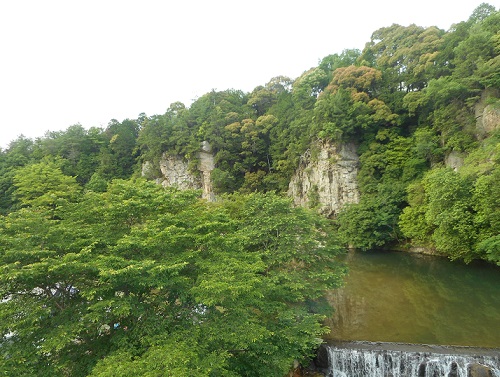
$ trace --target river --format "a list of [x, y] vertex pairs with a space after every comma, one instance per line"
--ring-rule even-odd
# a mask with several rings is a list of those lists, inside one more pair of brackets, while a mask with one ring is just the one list
[[392, 342], [500, 348], [500, 268], [483, 263], [472, 263], [468, 265], [442, 258], [398, 252], [380, 252], [349, 252], [344, 259], [349, 269], [344, 287], [330, 292], [328, 298], [335, 308], [335, 315], [325, 323], [332, 329], [326, 340], [388, 342]]

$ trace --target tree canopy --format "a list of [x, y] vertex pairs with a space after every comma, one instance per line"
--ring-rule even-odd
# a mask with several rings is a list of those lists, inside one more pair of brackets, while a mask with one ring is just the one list
[[[214, 204], [201, 201], [197, 192], [169, 190], [143, 180], [114, 180], [104, 192], [89, 191], [77, 193], [59, 191], [62, 180], [71, 180], [59, 168], [41, 163], [18, 172], [25, 180], [16, 180], [18, 195], [24, 207], [2, 218], [0, 225], [1, 295], [4, 299], [0, 304], [2, 368], [9, 376], [82, 376], [163, 375], [167, 369], [170, 375], [231, 376], [281, 376], [289, 370], [293, 360], [311, 356], [325, 330], [320, 323], [329, 309], [322, 299], [325, 290], [340, 285], [343, 271], [333, 259], [341, 249], [333, 239], [326, 220], [311, 212], [291, 206], [290, 200], [274, 194], [231, 195]], [[35, 166], [47, 170], [46, 191], [26, 190], [25, 182], [38, 176]]]

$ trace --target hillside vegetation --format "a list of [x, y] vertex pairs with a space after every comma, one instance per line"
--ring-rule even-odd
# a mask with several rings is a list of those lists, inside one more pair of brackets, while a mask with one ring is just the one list
[[[124, 179], [139, 174], [141, 164], [146, 161], [157, 162], [163, 153], [184, 156], [196, 167], [196, 153], [204, 139], [210, 143], [215, 154], [216, 169], [212, 173], [212, 180], [217, 193], [285, 192], [301, 155], [316, 141], [353, 142], [357, 144], [361, 162], [359, 179], [362, 201], [345, 209], [336, 221], [346, 242], [358, 248], [367, 249], [408, 242], [433, 248], [449, 257], [467, 260], [479, 258], [500, 262], [499, 199], [495, 186], [498, 182], [498, 125], [500, 117], [500, 14], [489, 4], [481, 4], [466, 21], [460, 22], [447, 31], [432, 27], [394, 25], [376, 30], [363, 50], [352, 49], [324, 57], [317, 66], [306, 71], [297, 79], [279, 76], [247, 93], [234, 89], [205, 93], [188, 108], [180, 102], [171, 104], [165, 114], [149, 116], [142, 114], [136, 119], [112, 120], [105, 129], [93, 128], [87, 130], [76, 124], [61, 132], [50, 132], [35, 141], [21, 137], [0, 154], [0, 211], [5, 214], [20, 207], [19, 199], [14, 195], [15, 185], [13, 178], [18, 168], [46, 158], [56, 161], [64, 174], [75, 177], [83, 187], [95, 187], [116, 178]], [[454, 172], [443, 163], [449, 155], [458, 155], [465, 158], [463, 167]], [[496, 127], [481, 127], [482, 111], [485, 106], [496, 121]], [[160, 174], [152, 171], [150, 179]]]

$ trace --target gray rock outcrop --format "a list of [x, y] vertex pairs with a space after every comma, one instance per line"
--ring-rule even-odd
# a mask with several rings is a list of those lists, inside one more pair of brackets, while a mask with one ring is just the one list
[[211, 179], [211, 172], [214, 170], [215, 166], [214, 158], [210, 144], [206, 141], [203, 141], [201, 150], [198, 155], [199, 159], [198, 169], [201, 174], [201, 185], [203, 192], [201, 196], [209, 201], [214, 201], [215, 197], [213, 191], [213, 187]]
[[498, 100], [500, 93], [498, 89], [489, 88], [482, 93], [481, 98], [475, 107], [476, 124], [477, 136], [481, 139], [487, 137], [494, 131], [500, 128], [500, 105], [498, 102], [494, 103], [490, 103], [491, 98], [496, 98]]
[[[198, 174], [189, 169], [189, 161], [179, 156], [172, 156], [164, 152], [159, 162], [159, 169], [161, 173], [160, 177], [156, 178], [156, 182], [166, 187], [175, 187], [181, 190], [192, 189], [202, 189], [202, 198], [211, 201], [215, 201], [211, 179], [211, 173], [214, 168], [214, 157], [209, 143], [204, 141], [198, 154], [198, 167], [197, 165]], [[142, 168], [142, 175], [147, 177], [153, 175], [154, 168], [151, 162], [145, 162]]]
[[494, 375], [490, 367], [476, 363], [469, 365], [468, 372], [468, 377], [494, 377]]
[[317, 153], [312, 154], [310, 150], [303, 155], [298, 168], [290, 181], [288, 193], [293, 199], [296, 205], [318, 208], [318, 212], [328, 217], [335, 216], [346, 203], [359, 203], [359, 192], [357, 182], [357, 177], [359, 161], [355, 145], [350, 143], [346, 144], [338, 144], [323, 142], [313, 147], [317, 149]]
[[456, 171], [457, 171], [463, 166], [464, 162], [465, 155], [466, 154], [455, 151], [451, 151], [445, 158], [445, 166], [449, 167]]
[[192, 189], [202, 189], [201, 183], [199, 178], [189, 171], [188, 161], [179, 156], [171, 156], [164, 153], [160, 160], [159, 165], [162, 177], [157, 180], [165, 187], [175, 187], [181, 190]]

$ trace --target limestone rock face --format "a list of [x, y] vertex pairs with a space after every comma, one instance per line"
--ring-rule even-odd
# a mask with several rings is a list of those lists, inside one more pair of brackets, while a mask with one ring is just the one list
[[496, 130], [500, 128], [500, 108], [496, 107], [493, 105], [489, 105], [483, 110], [482, 122], [482, 126], [485, 133], [489, 134]]
[[[490, 88], [483, 91], [480, 99], [475, 105], [474, 109], [476, 121], [476, 137], [480, 140], [487, 138], [496, 130], [500, 129], [500, 103], [498, 100], [500, 93], [498, 89]], [[447, 154], [444, 160], [445, 166], [449, 167], [456, 171], [457, 171], [464, 165], [464, 160], [468, 155], [465, 153], [456, 151], [452, 151]], [[496, 101], [497, 102], [489, 103], [492, 101]]]
[[211, 179], [211, 173], [215, 167], [214, 156], [213, 156], [210, 144], [204, 140], [201, 150], [198, 155], [199, 159], [198, 169], [201, 173], [201, 186], [203, 190], [202, 197], [210, 201], [214, 201], [215, 197], [213, 191], [213, 187]]
[[336, 144], [324, 142], [314, 147], [319, 151], [313, 155], [309, 150], [302, 156], [300, 164], [290, 182], [288, 193], [293, 199], [296, 205], [313, 207], [317, 207], [320, 213], [328, 217], [335, 216], [346, 203], [359, 203], [359, 192], [357, 182], [357, 175], [359, 167], [359, 159], [354, 144]]
[[482, 93], [480, 101], [476, 104], [475, 108], [476, 124], [477, 133], [479, 138], [484, 138], [490, 135], [494, 131], [500, 128], [500, 107], [498, 103], [494, 104], [489, 104], [488, 102], [490, 98], [498, 98], [500, 94], [499, 90], [490, 88], [486, 90]]
[[188, 161], [178, 156], [170, 156], [164, 153], [159, 163], [160, 170], [162, 174], [161, 180], [161, 184], [166, 187], [176, 187], [181, 190], [192, 189], [201, 189], [201, 184], [200, 179], [191, 173], [188, 168]]
[[[214, 168], [214, 158], [209, 143], [205, 141], [202, 144], [200, 152], [198, 154], [199, 162], [197, 168], [199, 174], [193, 173], [189, 168], [189, 161], [179, 156], [171, 156], [164, 152], [159, 162], [159, 169], [161, 173], [161, 177], [157, 178], [156, 182], [166, 187], [175, 187], [181, 190], [192, 189], [201, 189], [203, 198], [209, 201], [214, 201], [214, 197], [211, 179], [211, 173]], [[142, 176], [149, 176], [153, 170], [152, 164], [149, 162], [143, 163]]]

